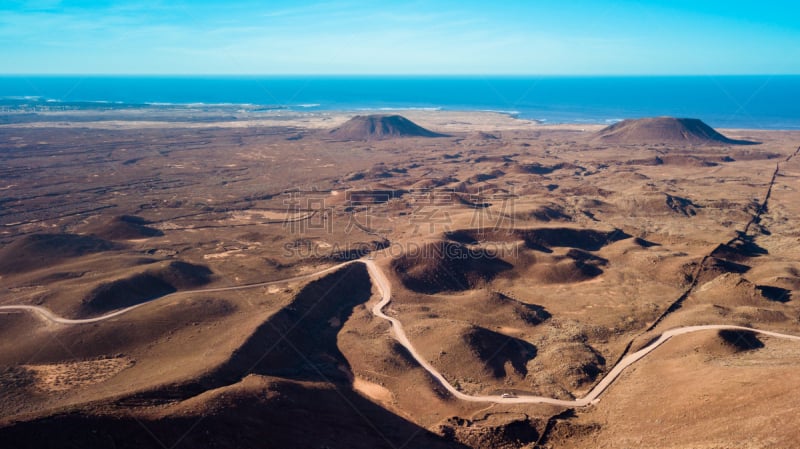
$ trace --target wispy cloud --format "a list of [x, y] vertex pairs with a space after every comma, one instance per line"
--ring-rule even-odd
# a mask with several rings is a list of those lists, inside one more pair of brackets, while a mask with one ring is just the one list
[[778, 70], [800, 72], [800, 31], [778, 15], [759, 12], [762, 23], [738, 17], [733, 4], [719, 18], [706, 3], [690, 8], [688, 1], [659, 7], [640, 2], [591, 2], [571, 3], [510, 1], [495, 5], [469, 0], [415, 0], [393, 3], [353, 0], [230, 0], [0, 0], [0, 61], [18, 71], [52, 70], [53, 61], [83, 61], [56, 71], [97, 70], [176, 73], [189, 71], [241, 73], [446, 73], [608, 73], [686, 72], [693, 67], [741, 72]]

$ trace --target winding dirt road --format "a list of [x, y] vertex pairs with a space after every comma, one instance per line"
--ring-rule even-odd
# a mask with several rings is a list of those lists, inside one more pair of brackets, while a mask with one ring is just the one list
[[[391, 323], [394, 338], [407, 349], [414, 359], [452, 395], [461, 400], [473, 402], [512, 404], [548, 404], [567, 407], [583, 407], [596, 403], [603, 392], [621, 375], [624, 370], [675, 336], [704, 331], [717, 330], [736, 330], [753, 332], [758, 334], [800, 342], [800, 336], [786, 334], [745, 327], [729, 325], [708, 325], [690, 326], [672, 329], [665, 332], [657, 339], [644, 348], [621, 359], [596, 386], [583, 397], [573, 400], [563, 400], [540, 396], [524, 395], [507, 398], [496, 396], [476, 396], [464, 394], [451, 385], [442, 374], [431, 365], [415, 348], [409, 339], [400, 321], [385, 314], [383, 310], [391, 300], [391, 284], [385, 274], [373, 260], [363, 259], [357, 261], [347, 262], [313, 273], [282, 280], [239, 286], [177, 292], [159, 299], [181, 295], [242, 290], [278, 284], [283, 284], [301, 281], [332, 272], [352, 263], [362, 263], [366, 265], [370, 276], [380, 293], [382, 299], [371, 309], [374, 315]], [[51, 322], [69, 325], [93, 323], [110, 319], [122, 315], [148, 303], [142, 303], [98, 317], [83, 319], [68, 319], [60, 317], [43, 307], [26, 305], [0, 306], [0, 311], [28, 311], [36, 313]]]
[[194, 294], [232, 291], [249, 289], [273, 285], [288, 284], [294, 283], [306, 280], [335, 271], [353, 262], [347, 262], [342, 264], [337, 265], [312, 273], [279, 280], [238, 286], [203, 289], [180, 291], [162, 296], [152, 301], [148, 301], [115, 311], [108, 314], [96, 317], [83, 319], [69, 319], [58, 316], [48, 309], [39, 306], [21, 305], [0, 306], [0, 313], [4, 311], [29, 311], [37, 314], [49, 321], [54, 323], [70, 325], [90, 324], [110, 319], [122, 315], [152, 302], [169, 298]]
[[373, 314], [391, 322], [395, 339], [409, 351], [419, 364], [456, 398], [467, 401], [512, 404], [539, 403], [570, 407], [583, 407], [594, 403], [599, 400], [599, 396], [620, 376], [625, 369], [657, 348], [673, 337], [700, 331], [717, 330], [736, 330], [749, 331], [764, 335], [792, 340], [800, 342], [800, 336], [779, 333], [751, 328], [729, 325], [707, 325], [683, 327], [669, 330], [664, 333], [656, 340], [640, 350], [625, 357], [583, 398], [572, 400], [562, 400], [539, 396], [523, 395], [512, 398], [504, 398], [497, 396], [478, 396], [466, 395], [455, 388], [421, 355], [415, 349], [408, 338], [400, 322], [395, 318], [385, 315], [382, 310], [391, 301], [391, 284], [383, 272], [372, 260], [364, 260], [371, 276], [381, 293], [383, 299], [371, 309]]

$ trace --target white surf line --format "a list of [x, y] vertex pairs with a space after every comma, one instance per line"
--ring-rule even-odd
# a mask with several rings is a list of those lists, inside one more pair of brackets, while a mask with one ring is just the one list
[[391, 287], [389, 281], [377, 265], [371, 260], [363, 260], [382, 295], [381, 301], [372, 308], [373, 314], [390, 322], [396, 340], [405, 347], [418, 363], [446, 389], [450, 394], [459, 399], [472, 402], [482, 402], [506, 404], [548, 404], [569, 407], [583, 407], [596, 403], [601, 395], [622, 373], [625, 369], [642, 358], [673, 337], [701, 331], [716, 330], [735, 330], [748, 331], [768, 336], [792, 340], [800, 342], [800, 336], [786, 334], [733, 325], [708, 325], [690, 326], [672, 329], [665, 332], [656, 340], [644, 348], [623, 358], [597, 385], [582, 398], [571, 400], [563, 400], [540, 396], [528, 395], [522, 395], [512, 398], [503, 398], [499, 396], [474, 396], [465, 394], [459, 391], [448, 382], [441, 373], [437, 370], [415, 350], [404, 330], [400, 321], [383, 313], [383, 308], [391, 301]]
[[[370, 276], [380, 292], [381, 300], [372, 309], [373, 315], [391, 322], [394, 338], [411, 354], [413, 358], [453, 396], [464, 401], [503, 404], [547, 404], [568, 407], [583, 407], [596, 403], [601, 395], [622, 373], [625, 369], [642, 358], [673, 337], [701, 331], [716, 330], [736, 330], [747, 331], [773, 337], [787, 339], [800, 342], [800, 336], [731, 325], [702, 325], [677, 328], [666, 331], [656, 340], [644, 348], [621, 359], [617, 365], [588, 393], [582, 398], [571, 400], [564, 400], [532, 395], [521, 395], [511, 398], [503, 398], [499, 396], [475, 395], [468, 395], [454, 388], [445, 377], [417, 352], [404, 330], [401, 322], [395, 318], [386, 315], [382, 310], [391, 302], [391, 284], [386, 276], [373, 260], [366, 259], [339, 264], [317, 272], [285, 279], [261, 283], [238, 286], [178, 292], [158, 298], [159, 300], [181, 295], [242, 290], [278, 284], [297, 282], [334, 271], [356, 262], [362, 262], [367, 268]], [[69, 325], [95, 323], [119, 316], [151, 302], [145, 302], [98, 317], [85, 319], [68, 319], [57, 316], [47, 309], [39, 306], [22, 305], [0, 306], [0, 311], [6, 310], [29, 311], [36, 313], [52, 322]]]
[[48, 309], [40, 306], [26, 305], [12, 305], [0, 306], [0, 312], [5, 311], [29, 311], [37, 314], [51, 322], [59, 324], [71, 325], [90, 324], [110, 319], [127, 313], [142, 306], [166, 299], [184, 295], [223, 292], [249, 289], [280, 284], [287, 284], [305, 280], [337, 270], [354, 262], [350, 261], [330, 267], [326, 269], [312, 273], [279, 280], [238, 286], [226, 287], [181, 291], [162, 296], [153, 300], [131, 306], [97, 317], [82, 319], [71, 319], [58, 316]]

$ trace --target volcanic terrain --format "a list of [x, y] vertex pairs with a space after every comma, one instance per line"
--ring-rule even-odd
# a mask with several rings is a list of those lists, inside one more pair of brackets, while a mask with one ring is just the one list
[[363, 141], [382, 140], [407, 137], [447, 137], [444, 135], [431, 131], [420, 126], [400, 115], [370, 115], [366, 116], [355, 116], [340, 126], [330, 131], [330, 136], [335, 139]]
[[4, 120], [0, 136], [0, 447], [184, 448], [251, 447], [404, 448], [797, 447], [800, 337], [800, 132], [713, 129], [698, 120], [663, 118], [624, 121], [610, 127], [547, 126], [492, 113], [409, 111], [393, 116], [354, 116], [348, 113], [240, 117], [232, 121], [197, 111], [165, 109], [145, 123], [133, 112], [71, 112]]
[[684, 118], [661, 117], [657, 118], [632, 119], [625, 120], [598, 131], [595, 137], [597, 142], [623, 144], [667, 144], [690, 145], [745, 145], [757, 143], [748, 141], [731, 139], [723, 135], [698, 119]]

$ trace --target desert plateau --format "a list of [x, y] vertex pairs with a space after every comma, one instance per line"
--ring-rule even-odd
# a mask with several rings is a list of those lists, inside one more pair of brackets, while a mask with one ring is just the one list
[[0, 447], [7, 448], [629, 448], [797, 447], [800, 393], [800, 131], [715, 129], [698, 119], [656, 117], [621, 121], [611, 125], [550, 125], [493, 112], [404, 110], [372, 115], [362, 111], [245, 113], [227, 109], [162, 107], [146, 110], [3, 113], [0, 137]]

